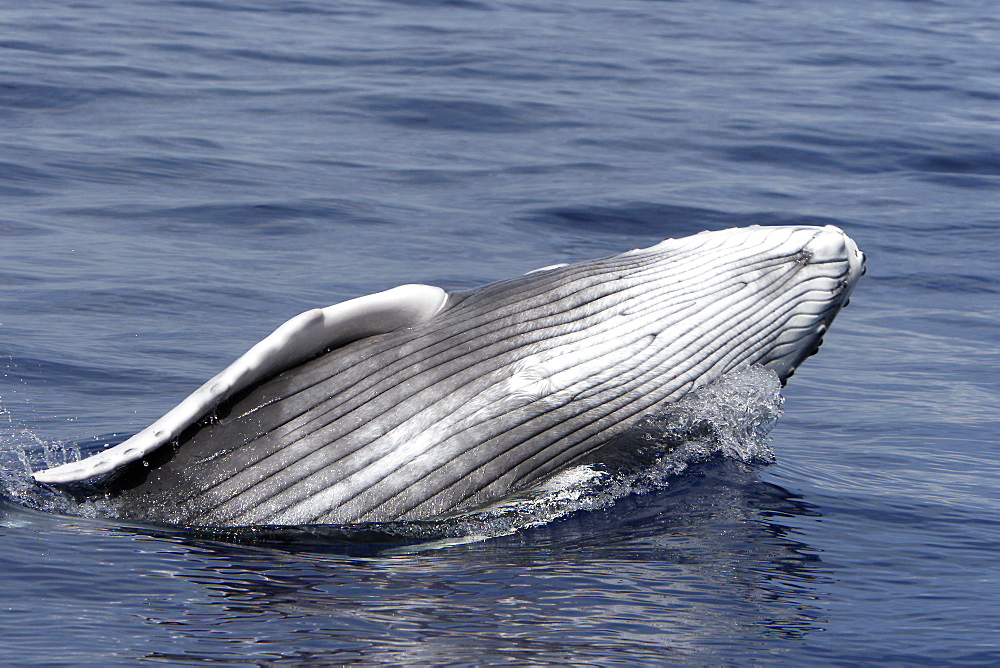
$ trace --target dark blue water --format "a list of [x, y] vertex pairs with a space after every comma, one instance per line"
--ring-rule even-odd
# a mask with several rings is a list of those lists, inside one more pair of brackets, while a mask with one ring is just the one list
[[[0, 469], [0, 663], [337, 663], [918, 664], [1000, 663], [1000, 300], [1000, 21], [992, 4], [968, 1], [579, 2], [233, 2], [93, 0], [0, 5]], [[30, 486], [24, 466], [117, 440], [145, 426], [281, 322], [299, 311], [413, 281], [461, 289], [550, 264], [606, 255], [674, 236], [735, 225], [802, 222], [840, 225], [866, 250], [869, 271], [824, 344], [784, 389], [784, 414], [770, 435], [774, 464], [716, 456], [595, 500], [571, 499], [552, 516], [428, 544], [409, 536], [322, 534], [243, 541], [123, 524], [90, 509], [82, 515]]]

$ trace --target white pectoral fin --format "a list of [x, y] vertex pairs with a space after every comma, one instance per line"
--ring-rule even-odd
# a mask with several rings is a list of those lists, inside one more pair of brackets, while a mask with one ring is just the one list
[[435, 316], [445, 305], [447, 294], [440, 288], [426, 285], [410, 284], [323, 308], [312, 309], [290, 319], [152, 424], [120, 444], [82, 460], [35, 472], [32, 477], [42, 483], [70, 483], [102, 475], [142, 458], [179, 435], [182, 431], [202, 418], [223, 401], [241, 391], [278, 374], [327, 350], [365, 337], [415, 326]]

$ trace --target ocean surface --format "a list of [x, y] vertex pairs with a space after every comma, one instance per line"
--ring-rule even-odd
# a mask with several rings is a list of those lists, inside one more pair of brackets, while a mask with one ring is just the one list
[[[671, 664], [978, 665], [1000, 663], [1000, 20], [994, 3], [974, 1], [561, 1], [43, 0], [0, 7], [0, 663], [106, 665], [139, 662], [239, 665], [367, 663], [649, 665]], [[140, 430], [286, 319], [301, 311], [415, 281], [459, 290], [552, 264], [608, 255], [709, 228], [787, 223], [838, 224], [866, 251], [869, 269], [817, 355], [805, 362], [777, 399], [768, 377], [736, 378], [684, 407], [733, 429], [628, 478], [567, 482], [534, 499], [516, 499], [500, 518], [373, 528], [327, 527], [305, 533], [215, 536], [123, 522], [29, 483], [28, 469], [99, 450]], [[768, 438], [745, 428], [755, 415], [769, 422], [782, 412]]]

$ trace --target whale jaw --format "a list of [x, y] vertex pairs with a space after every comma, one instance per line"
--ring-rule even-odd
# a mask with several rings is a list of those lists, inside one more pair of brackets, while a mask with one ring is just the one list
[[[221, 526], [363, 522], [428, 518], [489, 503], [568, 467], [651, 412], [730, 372], [756, 364], [772, 369], [783, 381], [815, 349], [863, 271], [863, 255], [837, 227], [747, 227], [704, 233], [607, 258], [548, 268], [444, 298], [427, 285], [392, 298], [388, 310], [408, 308], [407, 315], [326, 348], [296, 353], [286, 368], [273, 368], [274, 375], [235, 385], [200, 415], [169, 421], [176, 433], [138, 455], [128, 441], [97, 456], [115, 472], [102, 484], [120, 505], [123, 517], [174, 524]], [[57, 481], [87, 477], [85, 464]], [[343, 311], [333, 310], [332, 330]], [[365, 306], [355, 316], [364, 322]]]

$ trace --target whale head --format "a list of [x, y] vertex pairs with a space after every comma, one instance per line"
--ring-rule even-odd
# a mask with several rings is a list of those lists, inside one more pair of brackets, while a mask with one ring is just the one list
[[656, 256], [656, 289], [670, 292], [671, 308], [665, 308], [660, 322], [664, 331], [680, 337], [678, 363], [686, 354], [691, 358], [692, 374], [705, 380], [716, 378], [713, 368], [723, 373], [752, 362], [773, 370], [784, 383], [807, 356], [814, 355], [835, 316], [847, 302], [864, 269], [865, 256], [841, 229], [832, 225], [824, 227], [807, 226], [749, 227], [706, 232], [680, 239], [669, 239], [647, 249], [634, 250], [630, 254]]
[[774, 341], [774, 347], [762, 361], [763, 365], [774, 370], [783, 382], [789, 378], [804, 358], [817, 352], [825, 334], [837, 313], [848, 304], [851, 293], [865, 270], [865, 257], [854, 241], [835, 226], [827, 226], [816, 232], [802, 247], [797, 260], [804, 268], [799, 272], [802, 290], [794, 301], [795, 306], [791, 316], [785, 323], [781, 333]]

